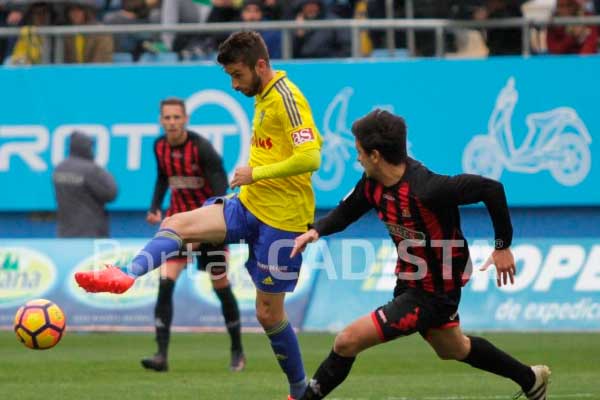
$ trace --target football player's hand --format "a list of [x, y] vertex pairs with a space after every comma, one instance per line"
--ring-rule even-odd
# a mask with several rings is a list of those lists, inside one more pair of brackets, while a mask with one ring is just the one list
[[253, 168], [249, 166], [243, 166], [235, 169], [234, 175], [230, 185], [231, 189], [235, 189], [237, 187], [250, 184], [254, 182], [252, 175]]
[[514, 284], [514, 276], [516, 273], [516, 268], [512, 252], [508, 249], [494, 250], [490, 256], [482, 266], [479, 271], [486, 271], [492, 264], [496, 266], [497, 276], [497, 286], [507, 285], [509, 280], [511, 284]]
[[146, 220], [148, 223], [154, 225], [160, 223], [162, 219], [162, 214], [160, 210], [155, 210], [157, 211], [150, 211], [147, 213]]
[[312, 243], [318, 240], [319, 236], [318, 232], [314, 229], [310, 229], [310, 230], [299, 236], [295, 238], [294, 245], [290, 257], [291, 258], [295, 257], [298, 254], [304, 251], [308, 243]]

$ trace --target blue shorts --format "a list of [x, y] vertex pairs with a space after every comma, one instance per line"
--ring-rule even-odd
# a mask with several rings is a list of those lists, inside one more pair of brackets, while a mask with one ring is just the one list
[[270, 226], [257, 219], [241, 202], [237, 196], [214, 197], [207, 200], [203, 206], [219, 203], [223, 204], [224, 214], [227, 230], [225, 244], [246, 243], [249, 247], [249, 256], [245, 265], [257, 289], [271, 293], [292, 292], [297, 283], [302, 262], [301, 254], [291, 259], [290, 254], [294, 244], [294, 239], [302, 233], [281, 230]]

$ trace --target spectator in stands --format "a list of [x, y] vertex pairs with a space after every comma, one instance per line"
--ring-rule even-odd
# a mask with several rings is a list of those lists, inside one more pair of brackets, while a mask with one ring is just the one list
[[[547, 32], [547, 43], [548, 51], [552, 54], [593, 54], [597, 52], [598, 42], [598, 26], [571, 25], [569, 26], [549, 26]], [[585, 11], [583, 2], [576, 0], [557, 0], [556, 9], [553, 16], [560, 17], [568, 17], [590, 15]]]
[[51, 63], [54, 59], [55, 49], [55, 40], [48, 36], [44, 36], [40, 35], [35, 32], [35, 27], [58, 24], [59, 20], [55, 11], [50, 3], [46, 2], [36, 2], [29, 5], [25, 10], [21, 20], [22, 27], [19, 36], [12, 52], [10, 63], [16, 65], [26, 65]]
[[[212, 7], [209, 1], [179, 0], [162, 0], [162, 5], [160, 19], [160, 23], [164, 25], [182, 23], [199, 23], [206, 22]], [[171, 33], [162, 33], [161, 38], [163, 43], [167, 49], [173, 49], [174, 41], [178, 35]]]
[[[452, 0], [420, 0], [413, 2], [414, 10], [414, 18], [436, 18], [447, 19], [451, 17]], [[414, 31], [416, 56], [433, 56], [435, 53], [435, 34], [432, 30]], [[368, 3], [367, 13], [369, 18], [386, 18], [386, 0], [369, 0]], [[370, 30], [370, 36], [375, 48], [384, 48], [386, 44], [386, 30]], [[394, 18], [407, 18], [407, 12], [404, 0], [394, 0]], [[395, 43], [397, 48], [408, 47], [406, 31], [400, 30], [395, 32]], [[453, 50], [455, 46], [452, 33], [446, 32], [445, 41], [445, 46], [446, 50]]]
[[[73, 36], [66, 36], [64, 44], [65, 44], [64, 59], [65, 63], [107, 63], [112, 61], [113, 49], [113, 39], [111, 34], [97, 34], [87, 35], [77, 34]], [[94, 3], [89, 2], [87, 3], [70, 3], [67, 8], [68, 21], [73, 25], [92, 25], [97, 24], [95, 5]]]
[[[10, 5], [8, 1], [4, 0], [0, 0], [0, 28], [6, 27], [10, 26], [8, 20], [11, 13]], [[10, 43], [8, 38], [0, 38], [0, 63], [4, 62], [5, 59], [9, 52]], [[20, 17], [19, 20], [20, 23]]]
[[263, 5], [264, 20], [290, 20], [294, 18], [294, 2], [290, 0], [264, 0]]
[[81, 132], [75, 131], [70, 138], [70, 156], [57, 166], [53, 174], [53, 181], [57, 205], [57, 237], [109, 237], [109, 219], [105, 208], [105, 204], [114, 200], [117, 194], [117, 188], [114, 178], [105, 170], [93, 162], [93, 139]]
[[[350, 57], [350, 32], [346, 29], [331, 29], [309, 30], [300, 28], [296, 30], [293, 39], [293, 54], [295, 58], [315, 58], [338, 57]], [[297, 23], [301, 24], [306, 20], [318, 20], [336, 18], [336, 16], [327, 13], [324, 4], [322, 0], [301, 0], [296, 18]]]
[[[122, 0], [122, 9], [104, 14], [103, 23], [110, 25], [117, 24], [133, 24], [156, 23], [160, 23], [160, 13], [159, 4], [160, 0]], [[150, 44], [158, 38], [153, 34], [121, 34], [115, 36], [115, 41], [114, 43], [115, 51], [131, 53], [134, 60], [138, 60], [141, 55]]]
[[329, 9], [331, 13], [341, 18], [349, 19], [354, 17], [355, 12], [356, 4], [360, 0], [329, 0], [328, 3]]
[[[522, 31], [520, 27], [514, 28], [491, 28], [485, 30], [486, 45], [489, 51], [489, 55], [516, 55], [522, 53]], [[477, 20], [484, 20], [510, 18], [520, 18], [523, 16], [521, 8], [523, 0], [486, 0], [483, 6], [474, 11], [473, 18]]]
[[[246, 22], [256, 22], [265, 20], [262, 8], [263, 4], [262, 0], [245, 0], [242, 7], [241, 14], [241, 21]], [[281, 40], [281, 32], [276, 30], [272, 31], [259, 31], [267, 46], [269, 54], [271, 59], [280, 59], [282, 55]]]
[[[220, 43], [226, 40], [231, 32], [223, 32], [225, 33], [205, 34], [192, 34], [178, 35], [173, 45], [173, 50], [179, 53], [183, 59], [202, 59], [208, 57], [216, 51]], [[212, 0], [212, 7], [206, 21], [208, 23], [231, 22], [239, 21], [240, 15], [240, 11], [239, 2], [235, 0]]]

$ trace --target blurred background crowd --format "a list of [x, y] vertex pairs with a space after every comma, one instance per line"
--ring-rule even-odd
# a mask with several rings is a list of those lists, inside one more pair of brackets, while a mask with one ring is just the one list
[[[172, 33], [80, 34], [68, 35], [62, 40], [36, 33], [36, 27], [59, 25], [94, 25], [155, 24], [168, 25], [182, 23], [209, 24], [219, 22], [297, 21], [299, 27], [292, 32], [292, 58], [350, 57], [351, 53], [351, 36], [350, 29], [302, 30], [302, 21], [314, 20], [364, 18], [384, 18], [389, 15], [390, 9], [385, 0], [62, 0], [0, 0], [0, 27], [19, 27], [18, 36], [0, 37], [0, 60], [9, 65], [25, 65], [54, 63], [61, 61], [67, 63], [89, 63], [211, 60], [219, 44], [227, 37], [226, 33], [213, 34], [195, 33], [176, 34]], [[412, 0], [410, 13], [416, 18], [483, 20], [529, 16], [545, 17], [594, 15], [600, 11], [600, 0]], [[446, 56], [483, 57], [490, 55], [514, 55], [522, 53], [523, 29], [517, 28], [466, 29], [445, 31], [444, 45]], [[566, 27], [555, 26], [533, 31], [530, 40], [532, 52], [539, 54], [585, 54], [596, 53], [598, 49], [598, 26], [571, 25]], [[360, 33], [360, 52], [362, 56], [377, 56], [386, 46], [386, 30], [372, 30]], [[414, 56], [428, 57], [435, 55], [435, 31], [416, 30], [414, 34]], [[273, 59], [282, 58], [282, 32], [275, 30], [262, 32]], [[394, 18], [407, 18], [407, 0], [393, 0], [392, 10]], [[400, 55], [407, 46], [407, 33], [398, 29], [393, 35]]]

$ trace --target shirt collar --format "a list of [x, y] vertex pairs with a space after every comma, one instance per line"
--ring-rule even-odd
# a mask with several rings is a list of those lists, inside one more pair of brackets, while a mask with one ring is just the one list
[[275, 71], [275, 75], [267, 84], [263, 90], [259, 95], [259, 98], [262, 99], [268, 95], [268, 94], [276, 83], [287, 76], [286, 72], [281, 70], [277, 70], [279, 71]]

